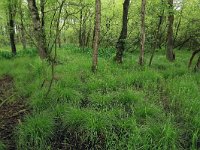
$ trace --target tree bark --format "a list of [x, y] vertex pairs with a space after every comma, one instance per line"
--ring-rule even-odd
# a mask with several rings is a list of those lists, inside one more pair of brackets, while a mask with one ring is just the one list
[[81, 7], [80, 10], [81, 8], [80, 13], [80, 20], [79, 33], [79, 46], [82, 47], [83, 45], [82, 32], [83, 16], [83, 13], [82, 0], [80, 0]]
[[15, 4], [10, 1], [9, 1], [8, 5], [9, 17], [9, 24], [8, 22], [9, 27], [9, 31], [10, 43], [13, 56], [14, 54], [15, 56], [17, 52], [15, 42], [15, 21], [14, 19], [16, 14], [15, 10], [16, 8]]
[[93, 48], [93, 56], [92, 67], [92, 71], [95, 72], [96, 72], [98, 63], [98, 52], [99, 40], [100, 32], [101, 16], [101, 0], [96, 0], [96, 7], [95, 22], [94, 33]]
[[169, 61], [174, 61], [175, 59], [175, 55], [173, 51], [173, 26], [174, 20], [173, 5], [173, 0], [168, 0], [169, 9], [168, 20], [168, 25], [167, 40], [167, 49], [166, 56]]
[[59, 49], [60, 48], [61, 48], [62, 43], [61, 42], [61, 32], [58, 36], [58, 40], [57, 41]]
[[130, 1], [131, 0], [124, 0], [123, 7], [123, 15], [122, 22], [123, 20], [122, 24], [122, 28], [118, 41], [116, 45], [117, 53], [116, 51], [115, 61], [119, 63], [122, 63], [123, 62], [122, 58], [123, 60], [123, 53], [125, 49], [125, 41], [127, 37], [127, 32], [128, 16], [128, 12]]
[[84, 12], [84, 8], [85, 7], [84, 5], [86, 4], [82, 4], [82, 0], [80, 0], [81, 7], [80, 10], [80, 19], [79, 34], [79, 46], [83, 48], [86, 46], [87, 39], [86, 35], [87, 37], [86, 33], [87, 35], [86, 29], [87, 31], [86, 26], [86, 22], [88, 17], [87, 14], [87, 9], [85, 14]]
[[140, 65], [144, 65], [144, 55], [145, 41], [145, 14], [146, 0], [142, 0], [141, 9], [141, 34], [140, 32], [141, 36], [141, 43], [140, 41], [141, 47], [139, 59], [139, 63]]
[[21, 40], [24, 51], [26, 48], [27, 43], [26, 45], [26, 39], [25, 35], [24, 26], [25, 25], [21, 24]]
[[89, 43], [91, 34], [92, 27], [91, 26], [91, 22], [92, 22], [90, 18], [90, 22], [89, 20], [90, 24], [89, 29], [87, 33], [86, 44], [84, 44], [88, 47], [89, 47]]
[[24, 51], [26, 48], [27, 43], [26, 45], [25, 29], [23, 20], [24, 18], [24, 13], [23, 15], [21, 4], [22, 6], [22, 0], [20, 2], [19, 12], [20, 16], [20, 25], [21, 37], [21, 41]]
[[[34, 0], [26, 0], [28, 1], [28, 5], [32, 19], [33, 24], [34, 28], [34, 34], [37, 44], [37, 46], [40, 58], [43, 59], [47, 58], [48, 54], [47, 55], [47, 50], [48, 48], [47, 47], [45, 34], [44, 27], [44, 16], [41, 17], [41, 21], [40, 19], [38, 9], [36, 5], [36, 1]], [[42, 15], [44, 15], [43, 13]]]

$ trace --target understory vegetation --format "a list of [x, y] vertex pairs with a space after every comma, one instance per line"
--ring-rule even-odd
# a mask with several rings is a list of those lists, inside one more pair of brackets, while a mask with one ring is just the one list
[[[123, 64], [116, 64], [113, 60], [114, 51], [112, 49], [103, 49], [99, 51], [100, 55], [99, 60], [98, 72], [95, 74], [90, 71], [91, 65], [91, 56], [90, 49], [84, 50], [75, 46], [66, 45], [59, 49], [57, 59], [54, 75], [54, 81], [50, 89], [51, 79], [51, 68], [46, 61], [41, 60], [37, 55], [34, 49], [26, 50], [26, 52], [20, 51], [15, 57], [11, 57], [5, 52], [1, 52], [0, 77], [9, 76], [13, 77], [14, 99], [21, 97], [26, 106], [27, 113], [15, 128], [14, 137], [17, 149], [23, 150], [66, 149], [125, 149], [158, 149], [162, 150], [175, 149], [191, 149], [195, 150], [200, 148], [200, 113], [199, 109], [200, 103], [200, 82], [199, 73], [188, 70], [187, 66], [189, 56], [192, 54], [186, 50], [176, 51], [176, 61], [171, 63], [164, 59], [164, 50], [159, 50], [151, 67], [141, 66], [137, 65], [138, 52], [126, 52]], [[1, 140], [0, 145], [0, 149], [6, 149], [6, 145]], [[13, 103], [11, 98], [4, 103]], [[146, 58], [151, 56], [147, 53]]]
[[0, 150], [200, 150], [200, 25], [200, 0], [0, 0]]

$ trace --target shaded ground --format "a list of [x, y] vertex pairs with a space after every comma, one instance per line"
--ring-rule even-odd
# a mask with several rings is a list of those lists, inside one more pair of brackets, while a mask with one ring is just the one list
[[0, 141], [2, 141], [6, 146], [8, 150], [12, 150], [16, 149], [15, 141], [14, 136], [14, 132], [16, 125], [20, 123], [22, 118], [24, 115], [26, 111], [25, 104], [23, 103], [23, 99], [16, 96], [15, 93], [16, 93], [14, 90], [13, 78], [11, 76], [5, 75], [0, 80]]

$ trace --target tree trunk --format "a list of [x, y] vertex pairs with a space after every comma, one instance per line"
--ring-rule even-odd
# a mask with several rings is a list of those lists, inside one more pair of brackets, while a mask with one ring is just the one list
[[92, 22], [90, 18], [90, 26], [87, 33], [86, 44], [85, 44], [88, 48], [89, 46], [89, 44], [91, 32], [92, 31], [91, 22]]
[[174, 20], [173, 5], [173, 0], [168, 0], [169, 10], [168, 21], [168, 25], [167, 40], [167, 49], [166, 56], [169, 61], [174, 61], [175, 59], [175, 55], [173, 51], [173, 26]]
[[22, 0], [20, 2], [19, 12], [20, 16], [20, 25], [21, 37], [21, 41], [24, 51], [26, 48], [26, 40], [25, 33], [25, 29], [23, 21], [24, 16], [23, 18], [24, 15], [22, 11], [22, 6], [21, 8], [22, 2]]
[[140, 32], [141, 36], [141, 44], [140, 42], [141, 46], [140, 55], [139, 59], [139, 63], [140, 65], [144, 65], [144, 54], [145, 40], [145, 14], [146, 0], [142, 0], [141, 9], [141, 34]]
[[83, 13], [82, 0], [80, 0], [81, 5], [80, 16], [80, 20], [79, 33], [79, 46], [82, 47], [83, 45], [82, 32], [83, 16]]
[[125, 41], [127, 37], [127, 32], [128, 16], [128, 12], [130, 1], [131, 0], [124, 0], [123, 7], [123, 18], [121, 34], [120, 35], [118, 41], [116, 45], [117, 53], [116, 51], [115, 61], [119, 63], [122, 63], [123, 51], [124, 53], [125, 47]]
[[58, 45], [58, 47], [61, 48], [61, 44], [62, 46], [61, 41], [61, 32], [58, 36], [58, 41], [57, 39]]
[[95, 72], [96, 72], [98, 63], [98, 52], [99, 40], [100, 32], [101, 16], [101, 0], [96, 0], [96, 7], [95, 22], [94, 33], [93, 48], [93, 56], [92, 67], [92, 71]]
[[86, 19], [86, 15], [88, 14], [84, 14], [84, 10], [83, 12], [84, 8], [84, 5], [82, 4], [82, 0], [80, 0], [81, 5], [80, 16], [80, 20], [79, 35], [79, 46], [83, 48], [86, 46], [86, 22], [87, 20]]
[[13, 56], [14, 55], [16, 55], [17, 51], [16, 52], [15, 37], [15, 22], [14, 20], [16, 12], [15, 11], [16, 8], [14, 7], [16, 7], [14, 3], [13, 5], [10, 0], [8, 5], [9, 9], [9, 24], [8, 22], [9, 26], [9, 31], [10, 43]]
[[47, 58], [48, 55], [47, 52], [48, 47], [47, 49], [46, 39], [44, 31], [44, 17], [43, 15], [41, 21], [40, 19], [38, 9], [36, 5], [36, 1], [34, 0], [26, 0], [28, 1], [28, 5], [32, 19], [33, 24], [34, 28], [34, 34], [37, 44], [37, 46], [40, 58], [43, 59]]
[[176, 39], [177, 39], [180, 28], [182, 19], [183, 7], [183, 5], [181, 8], [180, 17], [178, 21], [177, 27], [176, 28], [173, 42], [175, 46]]
[[[155, 37], [155, 40], [152, 53], [149, 61], [149, 66], [151, 66], [154, 56], [155, 53], [157, 48], [159, 48], [157, 47], [161, 48], [161, 45], [158, 43], [162, 43], [160, 42], [161, 40], [161, 38], [159, 38], [159, 33], [160, 35], [162, 25], [163, 23], [164, 9], [162, 8], [161, 12], [161, 16], [160, 14], [158, 24]], [[163, 0], [161, 0], [161, 4], [163, 7], [163, 2], [164, 4]]]
[[83, 25], [82, 34], [82, 45], [83, 43], [82, 47], [85, 47], [86, 45], [86, 23], [84, 21]]
[[21, 23], [21, 40], [24, 51], [26, 48], [27, 43], [26, 45], [26, 39], [25, 34], [24, 27]]

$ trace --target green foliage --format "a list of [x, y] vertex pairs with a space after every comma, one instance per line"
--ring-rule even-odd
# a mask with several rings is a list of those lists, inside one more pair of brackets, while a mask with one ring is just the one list
[[6, 51], [2, 51], [1, 53], [0, 51], [0, 57], [2, 58], [11, 59], [13, 57], [12, 54], [12, 53]]
[[51, 112], [45, 112], [26, 118], [25, 123], [20, 125], [19, 126], [17, 132], [18, 138], [17, 136], [18, 146], [17, 144], [18, 149], [39, 149], [37, 150], [49, 149], [49, 145], [50, 139], [53, 134], [54, 125], [54, 121], [52, 115], [49, 113]]
[[3, 142], [0, 141], [0, 150], [6, 150], [6, 147]]
[[[186, 49], [176, 50], [176, 62], [169, 63], [165, 58], [165, 52], [168, 21], [169, 12], [174, 14], [174, 47], [185, 47], [195, 51], [199, 45], [200, 29], [199, 0], [186, 0], [174, 1], [174, 10], [170, 9], [166, 1], [159, 0], [147, 1], [146, 7], [145, 28], [146, 33], [145, 54], [146, 64], [142, 67], [138, 66], [138, 53], [140, 41], [140, 30], [141, 0], [131, 1], [128, 19], [128, 34], [125, 45], [124, 63], [119, 65], [114, 62], [116, 42], [121, 31], [123, 10], [123, 0], [102, 0], [100, 43], [98, 54], [98, 71], [95, 75], [91, 71], [92, 41], [95, 9], [93, 0], [65, 0], [59, 19], [58, 9], [62, 1], [52, 0], [46, 1], [45, 6], [44, 28], [48, 47], [54, 44], [57, 31], [56, 27], [59, 20], [60, 38], [62, 46], [57, 52], [52, 85], [52, 68], [48, 62], [39, 60], [37, 50], [33, 46], [37, 43], [33, 37], [34, 31], [27, 2], [23, 0], [0, 0], [0, 76], [9, 75], [14, 78], [14, 96], [19, 99], [23, 99], [31, 111], [16, 128], [15, 136], [18, 149], [31, 149], [35, 150], [54, 149], [127, 149], [164, 149], [191, 149], [196, 150], [200, 148], [200, 114], [199, 110], [200, 102], [199, 90], [200, 81], [199, 74], [188, 71], [187, 65], [190, 54]], [[15, 23], [17, 55], [13, 57], [10, 48], [8, 20], [9, 13], [13, 13]], [[155, 56], [151, 67], [147, 67], [148, 61], [157, 39], [157, 46]], [[26, 39], [27, 48], [23, 51], [21, 44]], [[82, 48], [78, 47], [81, 37], [84, 41]], [[6, 149], [5, 145], [0, 140], [0, 149]], [[36, 1], [39, 12], [41, 8], [40, 2]], [[160, 27], [158, 35], [156, 35], [160, 22]], [[13, 12], [8, 12], [10, 6]], [[23, 28], [25, 36], [23, 37]]]
[[37, 53], [36, 49], [29, 49], [31, 48], [28, 49], [19, 51], [19, 53], [18, 51], [16, 56], [12, 56], [14, 55], [10, 52], [8, 51], [0, 51], [0, 58], [3, 59], [10, 59], [18, 57], [27, 56], [33, 57], [37, 55]]
[[16, 94], [26, 98], [26, 102], [33, 111], [18, 126], [16, 130], [16, 142], [19, 149], [56, 149], [58, 145], [62, 145], [62, 148], [90, 149], [94, 148], [99, 149], [189, 149], [198, 149], [198, 143], [200, 138], [199, 131], [200, 120], [199, 105], [199, 84], [200, 82], [199, 75], [188, 71], [186, 67], [189, 54], [185, 52], [177, 52], [177, 61], [170, 64], [166, 61], [160, 61], [164, 59], [163, 53], [158, 53], [154, 61], [153, 67], [138, 67], [136, 59], [138, 54], [132, 55], [126, 52], [124, 64], [120, 65], [113, 63], [113, 60], [106, 57], [100, 57], [98, 72], [94, 75], [90, 70], [90, 54], [86, 52], [82, 52], [76, 47], [70, 46], [59, 49], [58, 58], [58, 63], [55, 68], [55, 77], [49, 94], [46, 95], [50, 84], [51, 76], [51, 68], [48, 64], [43, 62], [37, 57], [21, 56], [10, 59], [5, 59], [1, 60], [0, 69], [0, 75], [8, 74], [14, 77], [15, 82]]

